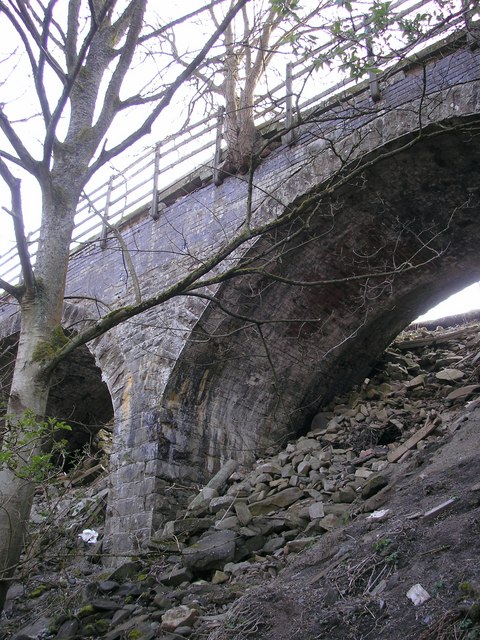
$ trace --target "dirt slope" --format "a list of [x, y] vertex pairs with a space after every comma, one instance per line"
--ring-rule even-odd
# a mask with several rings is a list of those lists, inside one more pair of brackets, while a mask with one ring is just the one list
[[[479, 454], [480, 410], [471, 413], [447, 444], [435, 451], [425, 453], [398, 470], [397, 476], [382, 508], [389, 510], [384, 523], [372, 522], [367, 515], [360, 517], [352, 524], [325, 534], [314, 547], [295, 557], [291, 564], [271, 583], [255, 589], [236, 602], [228, 614], [224, 628], [211, 635], [215, 640], [253, 638], [264, 640], [359, 640], [368, 638], [385, 640], [416, 639], [474, 639], [480, 637], [480, 466]], [[414, 584], [421, 584], [431, 597], [423, 604], [415, 606], [405, 595]], [[453, 498], [451, 505], [437, 515], [426, 517], [422, 514]]]
[[[0, 621], [0, 639], [23, 640], [174, 640], [185, 636], [195, 640], [434, 640], [480, 640], [480, 325], [471, 325], [430, 332], [422, 328], [399, 339], [361, 388], [327, 406], [313, 421], [310, 432], [259, 462], [254, 469], [234, 472], [221, 494], [202, 498], [196, 511], [182, 512], [152, 539], [151, 548], [113, 572], [102, 566], [101, 539], [108, 477], [105, 472], [91, 481], [103, 469], [100, 463], [52, 486], [39, 488], [33, 516], [31, 539]], [[81, 541], [78, 534], [87, 527], [99, 531], [99, 542], [93, 546]], [[213, 537], [222, 542], [213, 548], [215, 559], [197, 552]], [[426, 600], [416, 604], [406, 594], [412, 589]]]

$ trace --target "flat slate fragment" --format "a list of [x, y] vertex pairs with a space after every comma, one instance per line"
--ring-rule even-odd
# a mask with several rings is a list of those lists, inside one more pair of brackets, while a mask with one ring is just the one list
[[446, 396], [446, 400], [449, 401], [467, 397], [473, 394], [475, 391], [480, 390], [480, 384], [473, 384], [458, 388], [452, 391]]
[[290, 487], [273, 495], [269, 496], [262, 500], [249, 505], [250, 512], [255, 516], [258, 515], [264, 515], [269, 513], [289, 506], [298, 500], [303, 496], [303, 492], [300, 488], [294, 487]]
[[441, 513], [450, 507], [456, 500], [456, 498], [452, 498], [447, 500], [426, 512], [423, 516], [423, 519], [426, 520], [433, 518]]
[[231, 530], [221, 530], [213, 533], [199, 540], [194, 544], [184, 549], [182, 553], [185, 565], [189, 568], [195, 570], [222, 568], [225, 563], [233, 560], [235, 552], [236, 541], [238, 534]]
[[415, 433], [402, 444], [388, 453], [387, 458], [389, 462], [395, 462], [400, 459], [405, 452], [414, 447], [417, 443], [423, 439], [436, 429], [439, 425], [439, 418], [429, 416], [426, 421], [425, 425]]
[[458, 369], [443, 369], [435, 374], [435, 377], [440, 380], [451, 381], [455, 381], [460, 379], [464, 377], [464, 373]]

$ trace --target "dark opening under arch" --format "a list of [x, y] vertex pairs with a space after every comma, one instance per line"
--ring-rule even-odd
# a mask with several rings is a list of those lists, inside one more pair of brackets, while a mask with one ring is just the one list
[[[200, 475], [207, 475], [226, 458], [250, 459], [262, 455], [271, 444], [305, 429], [320, 406], [362, 381], [385, 348], [405, 326], [441, 300], [480, 278], [480, 183], [480, 144], [475, 122], [460, 131], [435, 132], [404, 151], [384, 157], [337, 190], [333, 195], [311, 192], [297, 202], [301, 210], [300, 232], [276, 252], [271, 248], [296, 232], [295, 224], [259, 240], [249, 256], [258, 255], [259, 274], [225, 282], [198, 323], [169, 380], [164, 399], [165, 421], [182, 432], [190, 443], [189, 459]], [[263, 264], [279, 279], [261, 273]], [[244, 318], [271, 321], [258, 325]], [[314, 286], [308, 283], [327, 280], [331, 283]]]
[[[54, 374], [47, 404], [47, 416], [66, 422], [71, 427], [71, 431], [61, 431], [58, 435], [67, 440], [65, 465], [67, 469], [77, 455], [88, 449], [95, 453], [96, 446], [95, 437], [98, 431], [113, 421], [113, 407], [108, 387], [102, 379], [101, 370], [96, 366], [94, 357], [85, 345], [77, 349], [60, 363]], [[18, 334], [14, 334], [0, 341], [0, 399], [5, 404], [8, 397], [17, 348]]]

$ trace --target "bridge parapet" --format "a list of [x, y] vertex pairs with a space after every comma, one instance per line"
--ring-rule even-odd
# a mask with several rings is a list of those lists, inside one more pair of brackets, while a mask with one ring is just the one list
[[[362, 43], [368, 63], [365, 68], [376, 67], [376, 73], [360, 70], [352, 79], [347, 65], [338, 64], [334, 71], [322, 78], [322, 91], [316, 88], [319, 76], [316, 70], [326, 59], [331, 63], [338, 49], [337, 37], [335, 33], [309, 54], [287, 64], [285, 79], [255, 99], [255, 123], [267, 140], [280, 139], [291, 144], [296, 138], [295, 128], [308, 111], [314, 108], [328, 109], [346, 94], [353, 96], [364, 91], [367, 87], [374, 102], [380, 98], [381, 90], [393, 69], [410, 64], [408, 57], [419, 60], [428, 58], [432, 51], [438, 53], [441, 38], [458, 38], [458, 30], [462, 29], [471, 46], [478, 45], [479, 29], [478, 9], [472, 0], [455, 0], [445, 15], [435, 10], [431, 0], [420, 0], [412, 4], [409, 0], [398, 0], [389, 6], [388, 22], [397, 46], [387, 53], [373, 51], [371, 37], [372, 15], [355, 14], [349, 17], [349, 30], [353, 39], [352, 45], [358, 46]], [[200, 188], [211, 181], [221, 162], [222, 124], [218, 114], [203, 118], [171, 134], [139, 155], [132, 164], [125, 165], [102, 183], [92, 185], [79, 204], [72, 244], [72, 252], [92, 242], [105, 248], [111, 227], [121, 225], [130, 217], [148, 209], [154, 219], [176, 198], [191, 190]], [[14, 281], [20, 274], [18, 257], [14, 247], [0, 258], [0, 277], [7, 281]], [[429, 27], [415, 42], [401, 36], [398, 24], [422, 22], [422, 16], [429, 16]], [[34, 261], [39, 234], [38, 229], [29, 235], [30, 250]]]

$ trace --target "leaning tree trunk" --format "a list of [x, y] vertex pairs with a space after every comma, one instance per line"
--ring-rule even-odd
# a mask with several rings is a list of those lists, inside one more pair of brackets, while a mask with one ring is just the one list
[[225, 31], [225, 42], [226, 52], [224, 64], [224, 76], [223, 91], [225, 102], [224, 138], [227, 146], [226, 153], [219, 175], [219, 184], [229, 175], [243, 174], [249, 171], [257, 135], [254, 123], [253, 102], [253, 97], [257, 79], [252, 73], [244, 82], [244, 86], [239, 90], [239, 59], [235, 50], [234, 39], [231, 24]]
[[35, 441], [18, 449], [15, 444], [15, 432], [20, 433], [25, 422], [26, 413], [40, 421], [45, 417], [50, 381], [47, 364], [49, 358], [54, 355], [61, 319], [72, 229], [75, 207], [65, 206], [65, 198], [60, 205], [55, 205], [52, 199], [44, 195], [42, 230], [39, 245], [34, 286], [32, 290], [25, 293], [20, 301], [21, 321], [20, 337], [7, 409], [8, 421], [11, 427], [12, 438], [6, 437], [3, 446], [6, 451], [9, 447], [14, 456], [15, 467], [4, 465], [0, 470], [0, 612], [3, 608], [10, 581], [21, 554], [30, 513], [35, 486], [34, 478], [21, 477], [33, 455], [38, 454], [41, 443]]
[[[251, 50], [247, 45], [243, 54], [245, 60], [242, 73], [240, 69], [239, 56], [236, 54], [233, 33], [231, 26], [225, 30], [225, 42], [226, 52], [224, 69], [225, 77], [224, 81], [225, 115], [224, 137], [227, 144], [226, 156], [220, 172], [220, 181], [229, 174], [245, 174], [251, 169], [259, 146], [260, 135], [256, 129], [254, 119], [254, 96], [256, 87], [262, 74], [271, 59], [271, 51], [269, 44], [271, 33], [282, 20], [282, 15], [273, 5], [269, 11], [258, 38], [255, 37]], [[239, 88], [239, 78], [244, 75], [242, 86]], [[245, 26], [249, 19], [245, 17]], [[257, 50], [253, 55], [252, 50]]]

